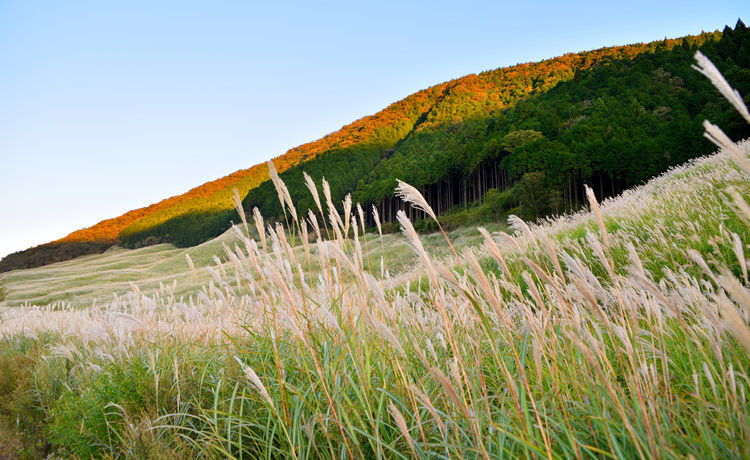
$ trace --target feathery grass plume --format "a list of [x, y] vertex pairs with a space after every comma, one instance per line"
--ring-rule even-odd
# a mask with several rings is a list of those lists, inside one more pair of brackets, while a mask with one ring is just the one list
[[233, 190], [233, 199], [234, 205], [244, 225], [246, 232], [248, 227], [246, 216], [242, 202], [241, 198], [240, 198], [238, 190], [235, 187]]
[[709, 59], [699, 51], [696, 51], [695, 58], [697, 65], [693, 64], [692, 67], [708, 78], [711, 82], [719, 91], [736, 109], [749, 124], [750, 122], [750, 114], [739, 92], [731, 87], [721, 73]]
[[[520, 255], [523, 251], [516, 237], [507, 233], [503, 232], [498, 233], [499, 238], [505, 242], [508, 246], [514, 248]], [[530, 238], [534, 239], [533, 232], [532, 234], [529, 230]], [[516, 217], [511, 215], [508, 220], [510, 224], [510, 217]], [[522, 220], [518, 219], [518, 221], [523, 222]]]
[[286, 236], [286, 233], [282, 224], [277, 221], [275, 231], [282, 246], [287, 255], [287, 261], [293, 264], [297, 264], [296, 254], [293, 248], [289, 243]]
[[341, 231], [343, 227], [343, 223], [342, 223], [339, 215], [335, 207], [329, 206], [329, 220], [332, 225], [336, 239], [340, 243], [338, 244], [343, 244], [344, 239]]
[[733, 248], [741, 270], [745, 286], [748, 286], [748, 277], [747, 262], [744, 253], [744, 246], [739, 235], [733, 232], [732, 234]]
[[300, 223], [300, 229], [302, 237], [302, 240], [307, 260], [309, 265], [310, 259], [309, 234], [308, 235], [307, 221], [303, 219]]
[[362, 248], [360, 243], [360, 239], [358, 231], [358, 225], [356, 216], [355, 215], [351, 222], [354, 236], [354, 244], [355, 248], [354, 257], [357, 262], [360, 269], [364, 268], [363, 259]]
[[359, 202], [356, 204], [357, 212], [359, 217], [360, 225], [362, 230], [362, 234], [364, 237], [366, 228], [365, 227], [366, 224], [365, 221], [364, 211]]
[[399, 339], [389, 327], [384, 323], [376, 319], [369, 315], [366, 316], [369, 321], [373, 330], [390, 344], [393, 349], [398, 353], [399, 357], [403, 358], [408, 357]]
[[[536, 237], [527, 223], [522, 219], [514, 214], [510, 214], [507, 220], [509, 227], [517, 233], [524, 235], [530, 243], [534, 243], [536, 241]], [[516, 242], [514, 238], [514, 244], [520, 253], [521, 249], [517, 241]]]
[[471, 418], [470, 412], [463, 399], [458, 394], [455, 388], [448, 377], [439, 369], [432, 366], [429, 371], [442, 386], [449, 398], [460, 412], [467, 418]]
[[430, 399], [417, 385], [412, 383], [410, 386], [411, 391], [428, 411], [437, 425], [441, 435], [443, 443], [447, 443], [446, 435], [447, 429], [444, 423]]
[[398, 184], [395, 191], [396, 196], [407, 202], [411, 203], [414, 206], [429, 215], [433, 220], [437, 221], [437, 216], [422, 194], [414, 187], [409, 184], [397, 179]]
[[595, 215], [601, 232], [604, 244], [607, 249], [609, 248], [609, 243], [607, 233], [602, 217], [600, 208], [596, 198], [592, 189], [588, 185], [584, 185], [586, 195], [590, 204], [591, 208]]
[[273, 162], [269, 160], [267, 163], [270, 178], [277, 192], [278, 197], [282, 207], [283, 212], [286, 212], [286, 202], [285, 197], [282, 191], [280, 183], [280, 178], [274, 165]]
[[381, 238], [383, 236], [380, 218], [379, 217], [379, 213], [376, 206], [372, 205], [373, 209], [372, 211], [374, 220], [379, 234]]
[[261, 241], [261, 245], [265, 254], [266, 252], [267, 254], [266, 235], [264, 225], [264, 220], [258, 208], [259, 207], [253, 207], [253, 216], [255, 225]]
[[726, 149], [731, 158], [746, 175], [750, 176], [750, 163], [746, 156], [730, 138], [717, 126], [706, 120], [704, 120], [703, 125], [705, 129], [704, 136], [720, 148]]
[[329, 259], [333, 259], [339, 262], [346, 268], [354, 275], [360, 279], [362, 275], [362, 271], [357, 269], [349, 258], [338, 245], [326, 240], [324, 244], [324, 248]]
[[389, 403], [388, 410], [394, 419], [398, 428], [407, 441], [413, 456], [413, 458], [418, 458], [413, 441], [409, 433], [405, 420], [403, 416], [397, 407], [396, 407], [391, 400]]
[[247, 365], [242, 362], [239, 357], [235, 356], [234, 358], [241, 368], [246, 377], [253, 385], [260, 394], [264, 400], [268, 403], [270, 407], [275, 408], [275, 405], [266, 388], [256, 373], [251, 367]]
[[493, 290], [487, 277], [478, 262], [472, 251], [468, 250], [464, 250], [464, 257], [468, 262], [468, 267], [474, 280], [474, 284], [478, 286], [485, 297], [485, 299], [491, 306], [494, 310], [496, 314], [506, 327], [510, 327], [511, 324], [502, 305], [501, 305], [498, 297]]
[[724, 192], [731, 198], [731, 202], [737, 213], [737, 216], [742, 220], [745, 225], [750, 226], [750, 206], [745, 200], [743, 196], [734, 187], [730, 187]]
[[351, 194], [347, 194], [344, 199], [342, 203], [344, 212], [344, 235], [348, 238], [350, 223], [351, 216], [352, 204]]
[[311, 224], [316, 235], [317, 239], [322, 239], [320, 229], [316, 216], [312, 210], [308, 210], [308, 219]]
[[740, 306], [740, 310], [745, 321], [750, 321], [750, 293], [740, 282], [728, 268], [724, 267], [720, 269], [720, 274], [717, 278], [720, 284], [724, 289]]
[[478, 227], [478, 230], [485, 240], [485, 244], [493, 258], [500, 264], [503, 269], [503, 271], [508, 279], [512, 279], [512, 275], [499, 249], [494, 240], [487, 230], [483, 227]]
[[187, 253], [186, 252], [185, 256], [188, 264], [193, 274], [194, 280], [197, 281], [197, 272], [194, 265], [192, 260], [189, 254]]
[[[336, 234], [337, 239], [341, 241], [341, 229], [344, 229], [344, 224], [336, 208], [333, 203], [332, 198], [330, 186], [324, 177], [322, 180], [323, 190], [329, 212], [328, 216]], [[338, 229], [336, 228], [338, 225]], [[325, 219], [324, 222], [325, 225]]]
[[425, 250], [417, 233], [406, 214], [402, 209], [397, 212], [397, 220], [401, 227], [403, 233], [409, 241], [417, 254], [422, 260], [426, 266], [429, 277], [433, 287], [437, 291], [439, 288], [437, 275], [432, 262]]
[[[359, 218], [360, 224], [362, 231], [362, 237], [364, 241], [365, 251], [366, 256], [367, 260], [367, 266], [370, 270], [372, 266], [370, 260], [370, 254], [368, 246], [368, 241], [366, 235], [366, 230], [365, 213], [362, 207], [359, 202], [356, 205]], [[359, 240], [357, 240], [357, 245], [359, 245]]]
[[725, 327], [746, 350], [750, 353], [750, 330], [735, 306], [732, 303], [725, 295], [721, 294], [717, 299], [720, 311], [723, 317], [723, 324]]
[[402, 181], [397, 179], [398, 184], [395, 191], [396, 196], [409, 203], [416, 208], [421, 210], [430, 216], [435, 221], [457, 260], [460, 266], [461, 265], [461, 261], [452, 243], [448, 237], [442, 226], [437, 218], [436, 214], [423, 196], [416, 188]]
[[297, 212], [289, 192], [285, 184], [278, 174], [272, 161], [267, 162], [269, 169], [269, 174], [273, 184], [276, 189], [279, 200], [281, 203], [283, 212], [286, 214], [286, 208], [288, 207], [294, 221], [298, 223]]
[[315, 184], [313, 180], [307, 173], [308, 172], [303, 172], [303, 176], [307, 187], [311, 193], [314, 199], [316, 206], [323, 217], [324, 214], [322, 209], [322, 205], [320, 199], [319, 193]]
[[326, 199], [327, 205], [330, 209], [334, 206], [333, 205], [330, 187], [329, 183], [326, 180], [324, 176], [322, 179], [322, 184], [324, 195]]
[[715, 284], [719, 284], [717, 279], [713, 272], [709, 267], [701, 253], [694, 249], [690, 248], [686, 252], [689, 258], [693, 260], [703, 271], [706, 275], [710, 277]]

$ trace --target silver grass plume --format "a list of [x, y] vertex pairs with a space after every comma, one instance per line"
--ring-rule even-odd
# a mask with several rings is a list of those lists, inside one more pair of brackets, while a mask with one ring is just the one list
[[388, 410], [394, 419], [398, 428], [406, 440], [415, 459], [418, 457], [415, 449], [413, 441], [409, 432], [404, 418], [399, 409], [395, 406], [393, 402], [389, 402]]
[[329, 208], [334, 206], [333, 205], [331, 195], [330, 186], [328, 182], [326, 180], [323, 176], [322, 181], [323, 191]]
[[344, 211], [344, 235], [348, 238], [351, 216], [352, 204], [351, 194], [347, 194], [342, 202]]
[[307, 223], [304, 219], [300, 223], [300, 231], [302, 236], [302, 240], [306, 256], [309, 263], [310, 258], [309, 237]]
[[194, 276], [194, 280], [197, 281], [197, 272], [195, 268], [194, 264], [189, 254], [187, 253], [185, 254], [188, 265], [189, 265]]
[[737, 341], [745, 347], [748, 352], [750, 352], [750, 330], [735, 306], [723, 293], [717, 297], [719, 309], [723, 317], [723, 327], [727, 330], [734, 336]]
[[251, 367], [244, 364], [239, 358], [235, 356], [235, 360], [237, 361], [246, 377], [253, 385], [263, 398], [271, 407], [275, 407], [271, 398], [267, 390], [260, 379], [256, 373]]
[[439, 291], [439, 287], [437, 275], [432, 262], [424, 248], [418, 235], [409, 219], [403, 210], [399, 210], [397, 213], [397, 220], [401, 227], [402, 231], [409, 241], [417, 254], [426, 266], [428, 275], [433, 288], [437, 291]]
[[319, 193], [315, 184], [311, 177], [305, 172], [303, 172], [303, 176], [307, 186], [311, 193], [314, 199], [316, 205], [322, 216], [323, 214], [322, 205], [320, 199]]
[[602, 217], [600, 208], [596, 198], [592, 189], [588, 185], [584, 185], [586, 195], [590, 204], [591, 208], [595, 215], [601, 232], [605, 247], [609, 248], [608, 235]]
[[373, 217], [377, 227], [380, 237], [382, 237], [383, 236], [381, 224], [378, 211], [376, 206], [374, 204], [373, 206]]
[[247, 228], [247, 221], [242, 202], [241, 198], [240, 198], [238, 190], [235, 187], [233, 190], [233, 199], [235, 208], [240, 216], [241, 219], [245, 227]]
[[697, 65], [692, 65], [692, 67], [708, 78], [712, 83], [720, 92], [736, 109], [749, 124], [750, 122], [750, 114], [739, 92], [731, 87], [721, 73], [709, 59], [699, 51], [696, 51], [695, 58]]
[[[707, 77], [725, 98], [729, 101], [748, 123], [750, 123], [750, 113], [739, 92], [731, 87], [724, 77], [711, 61], [698, 50], [694, 56], [698, 64], [691, 66]], [[717, 146], [726, 149], [729, 153], [733, 161], [748, 175], [750, 175], [750, 163], [744, 153], [740, 151], [739, 147], [727, 136], [723, 132], [720, 128], [705, 119], [704, 124], [705, 131], [704, 136]]]
[[311, 224], [316, 235], [317, 239], [321, 239], [321, 233], [319, 225], [316, 216], [313, 212], [312, 210], [308, 210], [308, 217]]
[[[344, 228], [344, 224], [338, 212], [333, 203], [332, 198], [330, 187], [329, 183], [323, 177], [322, 182], [324, 195], [326, 199], [327, 205], [329, 209], [329, 219], [335, 231], [337, 224], [340, 228]], [[340, 240], [340, 229], [337, 233], [337, 236]]]
[[717, 126], [705, 119], [703, 125], [705, 129], [704, 136], [718, 147], [721, 148], [726, 149], [734, 162], [748, 175], [750, 175], [750, 162], [745, 155], [740, 150], [736, 143], [735, 143]]
[[281, 182], [276, 169], [272, 161], [268, 161], [267, 163], [269, 170], [269, 175], [272, 182], [277, 192], [279, 199], [281, 203], [282, 209], [285, 213], [286, 209], [286, 204], [280, 183]]
[[360, 204], [358, 202], [356, 206], [360, 222], [361, 230], [362, 228], [363, 236], [365, 233], [365, 228], [364, 213], [363, 209]]
[[267, 252], [266, 240], [266, 236], [264, 226], [264, 221], [262, 216], [258, 208], [254, 206], [253, 211], [253, 216], [256, 228], [259, 234], [259, 238], [261, 239], [261, 243], [264, 252]]
[[398, 184], [395, 191], [396, 195], [403, 200], [409, 202], [415, 207], [425, 212], [433, 219], [437, 221], [436, 214], [421, 193], [414, 187], [400, 180], [397, 180]]
[[269, 173], [271, 180], [277, 191], [278, 196], [282, 206], [282, 209], [285, 213], [287, 205], [294, 221], [298, 221], [296, 209], [293, 203], [289, 192], [285, 184], [278, 174], [272, 161], [268, 161]]

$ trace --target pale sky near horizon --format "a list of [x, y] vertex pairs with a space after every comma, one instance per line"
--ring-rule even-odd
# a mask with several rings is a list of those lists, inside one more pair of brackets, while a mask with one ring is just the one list
[[695, 1], [632, 1], [623, 3], [578, 1], [464, 1], [460, 2], [388, 0], [374, 2], [138, 1], [0, 1], [0, 257], [62, 237], [75, 230], [179, 194], [204, 183], [283, 154], [288, 149], [319, 138], [419, 90], [464, 75], [601, 47], [650, 41], [733, 27], [739, 18], [750, 25], [750, 2], [737, 0]]

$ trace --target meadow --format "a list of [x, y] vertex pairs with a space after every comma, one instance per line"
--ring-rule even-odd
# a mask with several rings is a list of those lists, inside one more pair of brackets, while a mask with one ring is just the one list
[[[186, 251], [160, 246], [133, 251], [119, 250], [45, 268], [6, 274], [7, 302], [15, 306], [24, 295], [37, 300], [1, 311], [0, 342], [0, 450], [22, 458], [51, 454], [64, 457], [145, 458], [742, 458], [750, 458], [750, 381], [750, 298], [747, 257], [750, 238], [750, 142], [733, 143], [708, 123], [707, 136], [723, 147], [717, 154], [692, 161], [602, 204], [588, 190], [589, 209], [534, 224], [510, 217], [511, 232], [483, 229], [419, 236], [404, 213], [399, 214], [401, 236], [363, 233], [364, 211], [349, 203], [341, 216], [327, 194], [310, 187], [318, 210], [298, 216], [282, 181], [274, 181], [290, 225], [266, 227], [256, 212], [248, 223], [239, 198], [235, 200], [242, 223], [217, 240]], [[402, 183], [397, 195], [428, 214], [432, 212], [418, 191]], [[731, 100], [734, 94], [705, 60], [698, 65]], [[47, 292], [75, 291], [80, 304]], [[732, 101], [750, 123], [747, 108]], [[106, 290], [123, 289], [104, 301]]]

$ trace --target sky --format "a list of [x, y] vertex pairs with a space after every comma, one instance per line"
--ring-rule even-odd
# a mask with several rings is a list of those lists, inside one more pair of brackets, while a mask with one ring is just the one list
[[671, 38], [734, 26], [739, 17], [750, 25], [750, 2], [745, 0], [681, 1], [455, 1], [230, 1], [70, 1], [0, 0], [0, 257], [65, 236], [71, 232], [185, 192], [204, 183], [279, 156], [291, 148], [319, 138], [422, 89], [472, 73], [555, 57], [566, 53]]

